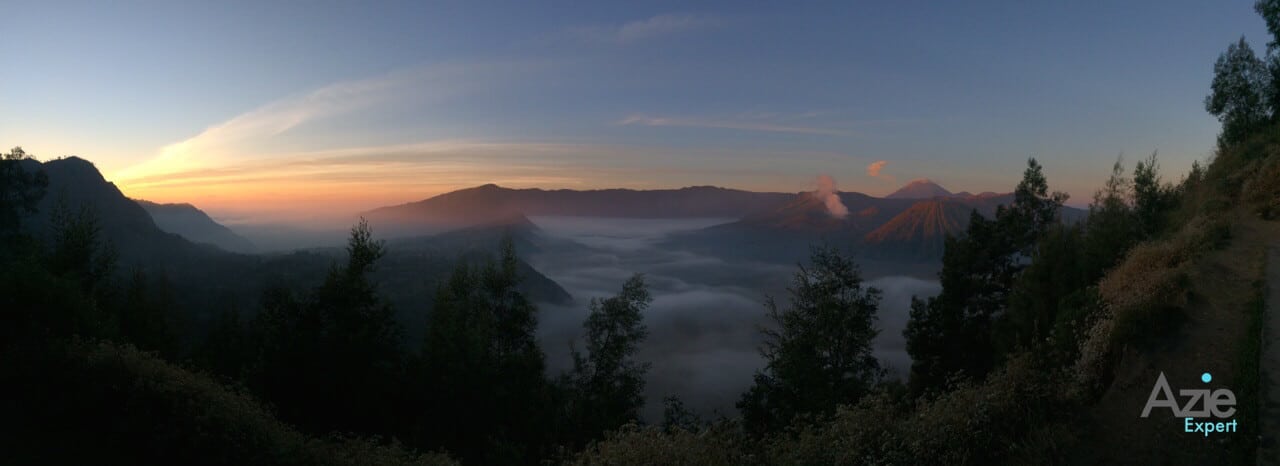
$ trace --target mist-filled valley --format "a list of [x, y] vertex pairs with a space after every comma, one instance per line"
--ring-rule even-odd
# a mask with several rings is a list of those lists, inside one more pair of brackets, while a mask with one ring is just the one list
[[[758, 327], [769, 324], [763, 305], [766, 294], [785, 301], [796, 267], [808, 258], [801, 256], [790, 264], [728, 259], [686, 251], [665, 249], [660, 246], [668, 235], [725, 223], [727, 219], [621, 219], [594, 217], [532, 217], [542, 234], [551, 239], [571, 241], [573, 245], [547, 249], [529, 256], [530, 263], [575, 296], [574, 305], [541, 304], [539, 334], [551, 370], [569, 369], [568, 344], [579, 335], [587, 313], [586, 300], [611, 296], [623, 281], [635, 273], [644, 273], [654, 299], [643, 315], [650, 334], [640, 348], [639, 359], [651, 363], [645, 394], [648, 405], [644, 412], [646, 420], [661, 419], [661, 401], [668, 396], [677, 396], [696, 412], [709, 416], [733, 414], [738, 397], [750, 385], [753, 373], [764, 367], [759, 351], [762, 340]], [[910, 364], [902, 337], [912, 295], [927, 299], [938, 291], [937, 279], [899, 276], [880, 276], [873, 270], [863, 270], [869, 285], [884, 291], [878, 314], [881, 333], [875, 344], [875, 354], [896, 377], [903, 377]]]
[[[763, 368], [760, 327], [770, 325], [763, 303], [768, 295], [784, 301], [798, 266], [806, 263], [809, 246], [823, 243], [803, 235], [786, 240], [790, 255], [775, 254], [763, 259], [720, 249], [681, 248], [672, 239], [736, 222], [733, 217], [637, 218], [574, 216], [533, 216], [528, 229], [511, 230], [501, 221], [461, 242], [443, 226], [440, 233], [383, 238], [388, 242], [387, 256], [374, 274], [382, 293], [394, 302], [410, 343], [420, 337], [435, 288], [447, 278], [447, 267], [470, 250], [474, 259], [494, 250], [503, 232], [517, 235], [516, 250], [535, 271], [563, 289], [568, 296], [533, 294], [538, 308], [538, 338], [548, 362], [548, 374], [554, 376], [571, 369], [570, 344], [579, 344], [590, 300], [611, 297], [632, 274], [643, 273], [654, 299], [643, 315], [650, 334], [639, 348], [638, 359], [652, 365], [646, 376], [644, 419], [655, 422], [662, 418], [662, 399], [671, 396], [679, 397], [694, 413], [710, 418], [734, 414], [739, 397], [751, 383], [753, 374]], [[884, 292], [877, 315], [879, 332], [874, 351], [892, 378], [904, 378], [911, 364], [902, 336], [913, 295], [923, 299], [937, 294], [936, 265], [907, 261], [916, 276], [903, 276], [901, 263], [877, 268], [874, 260], [860, 271], [868, 285]], [[288, 257], [298, 250], [323, 257], [340, 258], [344, 230], [316, 225], [232, 225], [233, 230], [253, 242], [268, 257]], [[315, 277], [326, 260], [316, 260]]]

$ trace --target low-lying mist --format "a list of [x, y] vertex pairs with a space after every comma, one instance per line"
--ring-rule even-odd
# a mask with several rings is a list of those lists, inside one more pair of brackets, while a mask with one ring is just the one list
[[[541, 304], [539, 334], [552, 374], [571, 368], [570, 343], [580, 336], [590, 299], [615, 295], [625, 280], [635, 273], [644, 273], [654, 299], [644, 317], [650, 334], [639, 350], [639, 359], [651, 363], [646, 390], [647, 405], [642, 414], [649, 423], [661, 420], [662, 398], [675, 395], [704, 417], [735, 416], [737, 399], [750, 385], [754, 372], [762, 368], [760, 325], [768, 324], [763, 303], [767, 296], [774, 296], [783, 307], [788, 299], [786, 290], [796, 269], [795, 265], [729, 260], [685, 251], [662, 249], [656, 246], [668, 234], [724, 223], [724, 219], [638, 219], [542, 217], [532, 219], [549, 238], [574, 241], [576, 248], [549, 247], [528, 256], [529, 263], [569, 291], [578, 302], [570, 306]], [[901, 333], [908, 317], [911, 295], [930, 296], [940, 291], [937, 282], [910, 277], [884, 276], [866, 282], [884, 291], [877, 323], [882, 332], [876, 342], [876, 353], [892, 376], [904, 374], [910, 363]]]

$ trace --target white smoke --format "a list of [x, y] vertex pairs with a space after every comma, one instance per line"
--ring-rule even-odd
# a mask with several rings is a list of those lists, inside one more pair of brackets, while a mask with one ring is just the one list
[[840, 218], [846, 217], [849, 213], [848, 209], [842, 202], [838, 196], [834, 179], [828, 175], [820, 175], [817, 179], [817, 190], [813, 193], [817, 198], [823, 201], [829, 212], [833, 217]]

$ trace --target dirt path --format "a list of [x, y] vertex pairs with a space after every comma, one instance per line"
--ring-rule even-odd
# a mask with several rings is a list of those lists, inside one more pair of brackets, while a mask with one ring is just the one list
[[1261, 376], [1261, 388], [1259, 400], [1260, 438], [1257, 460], [1260, 465], [1280, 465], [1280, 244], [1273, 244], [1270, 249], [1267, 265], [1266, 309], [1264, 313], [1263, 336], [1263, 345], [1260, 364]]
[[[1235, 443], [1225, 436], [1209, 437], [1186, 434], [1182, 419], [1165, 414], [1141, 419], [1140, 414], [1152, 391], [1153, 383], [1162, 372], [1175, 389], [1200, 387], [1202, 373], [1212, 372], [1213, 387], [1230, 387], [1244, 382], [1238, 369], [1255, 307], [1251, 304], [1256, 297], [1255, 283], [1264, 271], [1260, 267], [1270, 248], [1280, 237], [1280, 224], [1243, 216], [1233, 223], [1230, 242], [1226, 248], [1210, 251], [1195, 260], [1188, 271], [1189, 300], [1181, 310], [1169, 310], [1166, 317], [1175, 327], [1168, 330], [1154, 329], [1147, 338], [1134, 340], [1120, 348], [1112, 382], [1100, 399], [1089, 411], [1088, 421], [1095, 426], [1086, 442], [1101, 453], [1087, 462], [1094, 464], [1214, 464], [1238, 462], [1255, 456], [1244, 452], [1238, 456], [1231, 455]], [[1280, 341], [1269, 352], [1280, 355]], [[1280, 360], [1270, 366], [1280, 372]], [[1280, 340], [1280, 332], [1277, 328], [1275, 339]]]

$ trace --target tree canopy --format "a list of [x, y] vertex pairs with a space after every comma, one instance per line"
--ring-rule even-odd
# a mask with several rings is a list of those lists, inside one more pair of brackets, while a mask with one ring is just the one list
[[864, 285], [858, 266], [847, 256], [828, 246], [812, 249], [809, 266], [800, 266], [788, 289], [790, 298], [788, 307], [780, 308], [771, 297], [766, 303], [767, 313], [775, 327], [761, 329], [766, 339], [761, 351], [767, 365], [755, 375], [753, 384], [737, 403], [747, 428], [756, 434], [782, 429], [799, 416], [831, 414], [837, 405], [857, 403], [883, 375], [883, 371], [873, 354], [871, 344], [879, 332], [876, 323], [881, 294], [878, 289]]

